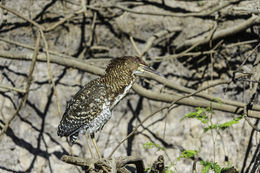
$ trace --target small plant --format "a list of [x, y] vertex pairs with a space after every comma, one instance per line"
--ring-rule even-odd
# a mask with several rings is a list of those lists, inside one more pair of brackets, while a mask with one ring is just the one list
[[207, 112], [209, 112], [213, 110], [210, 108], [203, 108], [197, 107], [196, 110], [198, 111], [194, 112], [191, 112], [186, 114], [181, 120], [182, 121], [187, 118], [195, 118], [202, 122], [204, 124], [208, 123], [208, 119]]
[[182, 158], [193, 158], [198, 154], [198, 150], [186, 150], [182, 152], [181, 155], [176, 159], [180, 160]]
[[204, 160], [200, 161], [200, 164], [203, 166], [202, 173], [207, 173], [210, 169], [214, 171], [216, 173], [221, 173], [222, 168], [216, 163], [213, 162], [203, 161]]
[[240, 116], [238, 117], [237, 117], [231, 120], [221, 124], [217, 124], [209, 125], [208, 127], [204, 128], [204, 132], [207, 132], [208, 130], [215, 129], [219, 129], [223, 130], [235, 124], [238, 124], [239, 122], [243, 117], [244, 116]]
[[147, 142], [143, 144], [143, 146], [145, 149], [149, 149], [153, 147], [157, 148], [157, 149], [165, 151], [165, 148], [161, 146], [158, 144], [156, 144], [152, 142]]
[[[221, 168], [217, 163], [208, 161], [201, 160], [200, 163], [203, 167], [202, 169], [202, 173], [208, 173], [209, 170], [213, 170], [216, 173], [222, 173], [220, 172], [230, 168], [230, 166], [228, 167]], [[193, 158], [198, 154], [199, 150], [186, 150], [181, 153], [181, 154], [178, 158], [179, 161], [182, 158], [186, 159]]]
[[230, 166], [222, 168], [216, 163], [207, 161], [202, 161], [204, 160], [200, 161], [200, 164], [203, 166], [202, 173], [208, 173], [209, 170], [212, 170], [216, 173], [221, 173], [221, 172], [229, 169], [233, 167]]
[[[165, 173], [175, 173], [175, 171], [174, 170], [176, 170], [174, 164], [171, 164], [169, 166], [166, 166]], [[173, 170], [174, 169], [174, 170]], [[176, 172], [177, 172], [177, 171]]]
[[151, 167], [148, 167], [147, 169], [146, 167], [144, 171], [147, 172], [151, 170]]
[[[207, 115], [208, 114], [210, 113], [214, 113], [212, 108], [208, 107], [207, 108], [203, 108], [197, 107], [195, 112], [191, 112], [186, 114], [181, 120], [181, 121], [187, 118], [195, 118], [200, 121], [204, 124], [208, 126], [204, 128], [204, 132], [208, 132], [206, 131], [214, 129], [219, 129], [223, 130], [235, 124], [239, 123], [239, 122], [243, 117], [244, 116], [240, 116], [235, 118], [234, 119], [221, 124], [209, 124], [209, 119]], [[220, 104], [222, 103], [220, 102], [219, 102]]]
[[[223, 130], [235, 124], [238, 124], [239, 122], [243, 117], [244, 116], [240, 116], [232, 119], [232, 120], [219, 124], [218, 123], [214, 124], [212, 122], [212, 116], [214, 113], [212, 107], [203, 108], [197, 107], [195, 112], [191, 112], [186, 114], [181, 120], [181, 121], [187, 118], [194, 118], [200, 121], [204, 126], [204, 132], [211, 130], [211, 132], [214, 130]], [[214, 171], [216, 173], [221, 173], [221, 172], [230, 168], [232, 167], [230, 165], [227, 167], [222, 168], [215, 162], [201, 160], [200, 163], [203, 167], [202, 169], [202, 173], [206, 173], [210, 170]], [[182, 158], [193, 158], [197, 155], [199, 151], [197, 150], [184, 150], [178, 158], [179, 161]], [[222, 100], [217, 99], [212, 99], [220, 104], [222, 104], [221, 101]]]

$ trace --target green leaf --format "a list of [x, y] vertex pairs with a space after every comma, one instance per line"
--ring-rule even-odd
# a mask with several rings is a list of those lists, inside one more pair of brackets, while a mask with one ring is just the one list
[[174, 164], [171, 163], [170, 165], [165, 167], [166, 169], [165, 168], [165, 173], [173, 173], [175, 172], [171, 169], [174, 168]]
[[203, 167], [202, 172], [203, 173], [207, 173], [210, 169], [210, 165], [207, 165]]
[[207, 132], [208, 130], [217, 129], [218, 128], [218, 124], [214, 124], [209, 126], [204, 128], [204, 132]]
[[220, 166], [216, 163], [213, 163], [212, 165], [212, 169], [213, 169], [215, 173], [221, 173], [221, 169], [222, 170]]
[[185, 114], [183, 118], [182, 117], [181, 121], [185, 119], [186, 118], [195, 118], [202, 122], [202, 123], [206, 124], [208, 122], [208, 118], [206, 114], [206, 112], [207, 112], [211, 109], [207, 109], [198, 107], [196, 109], [197, 111], [196, 112], [192, 112]]
[[233, 125], [234, 124], [238, 124], [239, 122], [243, 117], [244, 116], [240, 116], [235, 118], [234, 119], [221, 124], [214, 124], [209, 126], [205, 128], [204, 127], [204, 132], [207, 132], [208, 130], [215, 129], [219, 128], [219, 129], [223, 130]]
[[163, 147], [158, 144], [156, 144], [152, 142], [147, 142], [143, 144], [143, 147], [146, 149], [151, 149], [149, 148], [155, 147], [160, 150], [163, 150], [164, 152], [165, 148], [166, 147]]
[[219, 105], [222, 105], [222, 100], [219, 98], [214, 98], [211, 100], [218, 102]]
[[242, 116], [238, 117], [237, 117], [232, 120], [219, 125], [219, 127], [223, 130], [227, 128], [228, 127], [232, 126], [234, 124], [238, 124], [239, 122], [242, 118]]
[[182, 152], [181, 155], [176, 159], [180, 160], [182, 158], [191, 158], [198, 154], [198, 150], [186, 150]]
[[147, 169], [146, 167], [144, 171], [146, 172], [152, 169], [149, 167]]
[[203, 166], [202, 173], [206, 173], [210, 170], [211, 166], [211, 162], [203, 161], [203, 160], [199, 162], [203, 165], [201, 166]]
[[202, 163], [203, 168], [202, 173], [206, 173], [211, 169], [216, 173], [221, 173], [222, 168], [216, 163], [212, 162], [204, 161], [200, 161], [201, 165]]

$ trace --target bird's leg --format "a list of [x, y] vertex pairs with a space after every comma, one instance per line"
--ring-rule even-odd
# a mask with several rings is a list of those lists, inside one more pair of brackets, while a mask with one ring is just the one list
[[92, 158], [94, 158], [94, 156], [93, 152], [91, 148], [91, 146], [89, 142], [89, 136], [90, 135], [86, 134], [86, 139], [89, 151], [90, 151], [91, 157]]
[[94, 135], [94, 133], [90, 134], [90, 135], [95, 148], [98, 155], [99, 159], [102, 159], [101, 155], [98, 149], [96, 141]]

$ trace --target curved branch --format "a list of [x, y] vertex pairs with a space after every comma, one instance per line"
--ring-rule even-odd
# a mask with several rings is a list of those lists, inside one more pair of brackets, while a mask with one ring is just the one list
[[[238, 25], [225, 29], [218, 31], [216, 31], [210, 40], [206, 38], [208, 37], [204, 35], [203, 35], [190, 40], [184, 41], [184, 43], [176, 47], [176, 50], [179, 50], [183, 48], [191, 46], [197, 43], [199, 43], [199, 45], [202, 45], [208, 43], [211, 39], [212, 41], [214, 40], [223, 38], [229, 36], [233, 35], [246, 29], [255, 24], [259, 23], [260, 21], [260, 17], [255, 15], [252, 16], [252, 17], [247, 20], [243, 22]], [[206, 34], [207, 36], [207, 33]]]
[[[204, 93], [197, 93], [194, 95], [208, 100], [203, 100], [199, 101], [194, 99], [185, 99], [177, 103], [180, 104], [196, 107], [200, 106], [203, 107], [207, 107], [212, 105], [213, 109], [219, 110], [236, 114], [240, 114], [244, 107], [244, 103], [224, 99], [220, 99], [223, 104], [221, 105], [213, 100], [217, 98]], [[60, 58], [56, 56], [50, 56], [50, 62], [69, 67], [76, 68], [80, 70], [85, 71], [97, 75], [104, 75], [104, 70], [100, 68], [93, 65], [87, 64], [87, 61], [79, 60], [71, 58]], [[172, 102], [175, 97], [167, 94], [156, 93], [153, 91], [147, 90], [142, 87], [135, 84], [133, 88], [137, 93], [148, 98], [159, 101], [168, 102]], [[173, 89], [186, 93], [193, 93], [195, 90], [190, 89], [176, 84], [170, 81], [165, 78], [153, 75], [146, 75], [146, 77], [149, 77]], [[0, 57], [7, 58], [7, 59], [26, 60], [28, 61], [32, 59], [30, 54], [11, 54], [5, 51], [0, 52]], [[248, 116], [256, 118], [260, 118], [259, 109], [260, 105], [254, 105], [248, 113]], [[38, 61], [46, 62], [46, 54], [39, 54], [37, 58]], [[230, 81], [223, 81], [222, 85], [227, 83]]]
[[[190, 106], [197, 107], [211, 107], [215, 110], [218, 110], [231, 113], [238, 114], [243, 114], [243, 108], [235, 106], [230, 105], [220, 104], [219, 103], [202, 100], [195, 99], [191, 98], [185, 98], [176, 102], [177, 104]], [[167, 94], [158, 93], [150, 90], [148, 90], [139, 85], [135, 84], [134, 83], [133, 89], [139, 94], [147, 98], [157, 101], [162, 101], [170, 103], [173, 102], [181, 97], [180, 95], [174, 96]], [[252, 110], [248, 110], [248, 116], [256, 118], [260, 118], [260, 112], [258, 111]]]

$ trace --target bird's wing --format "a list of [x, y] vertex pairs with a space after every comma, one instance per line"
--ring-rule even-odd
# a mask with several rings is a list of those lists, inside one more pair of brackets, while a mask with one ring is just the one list
[[58, 127], [58, 132], [57, 132], [59, 136], [69, 136], [75, 133], [83, 126], [90, 122], [98, 115], [99, 115], [102, 110], [102, 106], [105, 102], [106, 94], [106, 89], [105, 85], [101, 84], [98, 79], [96, 79], [86, 84], [82, 89], [78, 91], [68, 104], [65, 111], [61, 121]]

